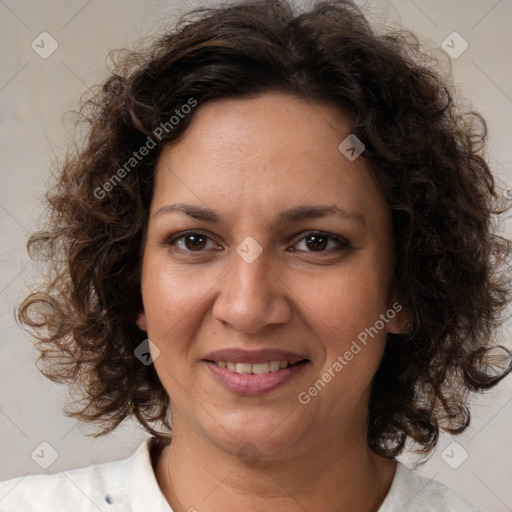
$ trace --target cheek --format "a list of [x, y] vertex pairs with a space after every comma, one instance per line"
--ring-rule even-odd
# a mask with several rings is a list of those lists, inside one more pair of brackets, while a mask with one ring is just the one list
[[142, 286], [142, 292], [147, 328], [147, 336], [160, 349], [160, 355], [155, 361], [155, 368], [164, 386], [170, 395], [177, 396], [182, 388], [180, 382], [186, 382], [192, 369], [196, 350], [195, 343], [200, 337], [199, 332], [212, 305], [209, 299], [209, 292], [226, 274], [219, 269], [199, 265], [193, 268], [170, 264], [168, 259], [160, 254], [155, 254], [148, 251], [144, 263]]
[[384, 267], [380, 267], [376, 264], [365, 264], [342, 267], [336, 271], [301, 280], [296, 289], [297, 296], [301, 298], [302, 308], [317, 340], [320, 363], [317, 377], [328, 383], [329, 389], [325, 396], [328, 403], [337, 402], [341, 408], [355, 405], [361, 394], [367, 390], [381, 361], [387, 337], [385, 326], [379, 316], [385, 314], [389, 306], [387, 300], [389, 279]]
[[181, 324], [188, 324], [191, 318], [196, 315], [206, 294], [215, 282], [216, 275], [210, 271], [198, 268], [185, 270], [169, 263], [166, 259], [161, 257], [149, 258], [145, 262], [145, 266], [142, 283], [142, 292], [147, 321], [149, 329], [155, 331], [177, 327]]
[[306, 278], [302, 277], [295, 287], [296, 293], [305, 307], [305, 312], [309, 311], [308, 316], [314, 320], [317, 325], [322, 326], [330, 338], [342, 341], [355, 337], [366, 328], [372, 326], [387, 307], [387, 286], [377, 270], [369, 266], [359, 269], [352, 266], [320, 275], [310, 276]]

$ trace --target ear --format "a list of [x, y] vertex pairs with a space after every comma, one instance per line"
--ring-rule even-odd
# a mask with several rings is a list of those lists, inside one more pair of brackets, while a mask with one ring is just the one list
[[147, 325], [146, 316], [143, 310], [137, 314], [136, 324], [139, 328], [141, 330], [145, 332], [147, 332]]
[[391, 305], [386, 312], [386, 317], [389, 319], [386, 325], [386, 329], [388, 333], [397, 334], [404, 334], [408, 331], [408, 327], [410, 322], [410, 316], [406, 310], [398, 301], [394, 301]]

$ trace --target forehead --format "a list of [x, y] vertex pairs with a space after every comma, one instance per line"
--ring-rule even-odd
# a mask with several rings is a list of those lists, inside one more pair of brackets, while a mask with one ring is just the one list
[[273, 208], [284, 209], [301, 202], [338, 204], [349, 211], [371, 205], [385, 207], [368, 162], [362, 156], [351, 162], [339, 149], [340, 144], [350, 133], [352, 121], [333, 105], [315, 102], [285, 93], [273, 92], [250, 98], [211, 101], [199, 107], [188, 129], [178, 142], [164, 149], [158, 163], [153, 207], [161, 207], [164, 203], [178, 201], [203, 203], [213, 208], [236, 213], [242, 208], [251, 208], [263, 212]]

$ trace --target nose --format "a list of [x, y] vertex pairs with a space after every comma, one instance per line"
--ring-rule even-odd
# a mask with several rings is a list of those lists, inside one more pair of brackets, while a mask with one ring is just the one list
[[291, 318], [291, 309], [288, 297], [289, 290], [279, 277], [276, 272], [269, 267], [264, 251], [256, 260], [249, 263], [237, 254], [233, 257], [234, 262], [231, 269], [219, 284], [220, 289], [213, 308], [213, 316], [222, 323], [240, 332], [251, 334], [257, 333], [269, 326], [286, 323]]

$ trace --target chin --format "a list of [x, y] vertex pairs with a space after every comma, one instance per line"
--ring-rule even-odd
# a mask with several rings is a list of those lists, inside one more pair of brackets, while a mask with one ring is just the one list
[[300, 436], [297, 428], [290, 425], [286, 418], [278, 417], [274, 414], [271, 419], [261, 415], [257, 420], [255, 418], [236, 421], [230, 421], [227, 425], [224, 421], [217, 425], [216, 432], [209, 432], [210, 439], [220, 449], [226, 452], [243, 457], [257, 458], [264, 457], [272, 458], [289, 450], [299, 441]]

